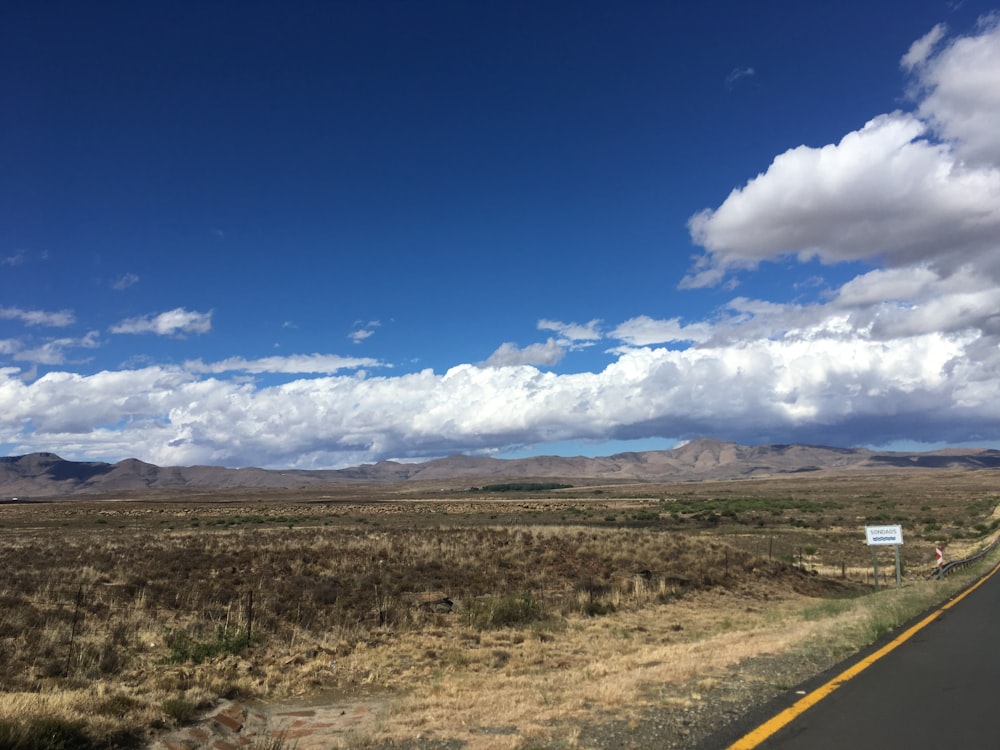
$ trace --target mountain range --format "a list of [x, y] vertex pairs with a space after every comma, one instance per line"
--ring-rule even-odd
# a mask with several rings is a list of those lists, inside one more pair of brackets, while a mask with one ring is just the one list
[[135, 494], [146, 490], [205, 491], [215, 489], [279, 489], [316, 488], [325, 484], [411, 482], [423, 481], [480, 483], [527, 479], [585, 483], [651, 482], [736, 479], [806, 472], [877, 472], [931, 469], [971, 470], [1000, 468], [1000, 451], [991, 449], [950, 449], [928, 452], [882, 452], [861, 448], [841, 448], [806, 445], [778, 445], [748, 446], [712, 439], [699, 439], [669, 450], [621, 453], [597, 458], [548, 456], [511, 459], [457, 455], [416, 463], [386, 461], [338, 470], [276, 470], [204, 466], [163, 467], [130, 458], [117, 463], [69, 461], [47, 452], [0, 458], [0, 498], [6, 500], [100, 494]]

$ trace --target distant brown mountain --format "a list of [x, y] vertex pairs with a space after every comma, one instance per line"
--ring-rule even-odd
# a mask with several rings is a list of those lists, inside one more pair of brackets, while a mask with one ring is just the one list
[[338, 470], [268, 470], [256, 468], [233, 469], [207, 466], [161, 467], [130, 458], [117, 463], [67, 461], [50, 452], [0, 458], [0, 500], [96, 494], [134, 494], [144, 490], [200, 490], [246, 488], [307, 488], [325, 484], [468, 480], [471, 484], [506, 480], [545, 479], [574, 483], [669, 481], [734, 479], [803, 472], [846, 471], [897, 471], [917, 469], [1000, 469], [1000, 451], [987, 449], [951, 449], [924, 453], [876, 452], [860, 448], [847, 449], [805, 445], [746, 446], [718, 440], [700, 439], [670, 450], [624, 453], [598, 458], [546, 456], [509, 460], [459, 455], [417, 463], [381, 462]]

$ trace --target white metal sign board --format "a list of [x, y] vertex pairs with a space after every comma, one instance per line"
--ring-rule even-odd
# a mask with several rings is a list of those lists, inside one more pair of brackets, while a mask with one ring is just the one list
[[865, 526], [867, 546], [888, 545], [903, 545], [902, 529], [901, 525], [885, 525], [883, 526]]

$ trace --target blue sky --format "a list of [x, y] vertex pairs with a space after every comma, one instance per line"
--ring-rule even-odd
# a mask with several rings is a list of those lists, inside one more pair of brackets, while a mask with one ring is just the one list
[[994, 6], [977, 2], [800, 3], [376, 2], [19, 3], [0, 11], [0, 453], [51, 451], [68, 458], [311, 468], [467, 453], [502, 456], [662, 448], [703, 435], [746, 443], [807, 442], [835, 445], [1000, 445], [1000, 33]]

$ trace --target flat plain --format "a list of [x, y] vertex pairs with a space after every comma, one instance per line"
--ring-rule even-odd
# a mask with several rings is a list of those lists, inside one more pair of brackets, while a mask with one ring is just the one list
[[[0, 505], [0, 745], [12, 748], [124, 748], [145, 746], [154, 737], [197, 718], [222, 698], [276, 702], [325, 696], [339, 700], [376, 699], [383, 709], [375, 723], [341, 740], [344, 747], [627, 747], [621, 736], [655, 730], [660, 746], [692, 747], [718, 727], [847, 656], [954, 589], [958, 583], [928, 580], [939, 544], [953, 560], [985, 547], [998, 529], [996, 471], [914, 470], [875, 474], [821, 472], [741, 481], [567, 485], [563, 482], [393, 484], [120, 496]], [[880, 551], [881, 592], [874, 594], [871, 549], [864, 545], [864, 525], [899, 522], [904, 530], [902, 590], [895, 589], [891, 548]]]

